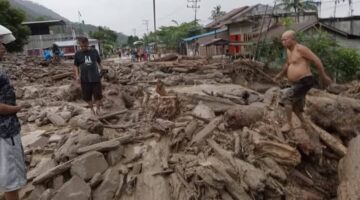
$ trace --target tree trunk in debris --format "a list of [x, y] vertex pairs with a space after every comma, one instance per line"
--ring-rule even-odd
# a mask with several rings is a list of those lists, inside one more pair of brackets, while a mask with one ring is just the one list
[[326, 94], [320, 97], [318, 96], [307, 96], [307, 113], [316, 124], [327, 130], [331, 130], [340, 134], [348, 139], [360, 134], [360, 101], [355, 99], [339, 96], [328, 94]]
[[234, 129], [239, 128], [246, 127], [244, 126], [249, 126], [254, 123], [260, 121], [263, 119], [266, 109], [266, 104], [260, 103], [256, 103], [246, 106], [237, 106], [230, 109], [225, 113], [224, 118], [227, 126]]
[[347, 155], [340, 161], [339, 165], [339, 169], [338, 171], [339, 175], [340, 185], [338, 189], [338, 200], [356, 200], [360, 199], [360, 173], [359, 169], [360, 165], [360, 156], [359, 158], [360, 150], [360, 135], [350, 142]]

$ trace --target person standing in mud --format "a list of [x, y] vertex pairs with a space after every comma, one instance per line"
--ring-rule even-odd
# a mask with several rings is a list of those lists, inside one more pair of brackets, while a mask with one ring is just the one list
[[[102, 69], [100, 56], [97, 50], [89, 48], [89, 43], [88, 38], [82, 37], [78, 39], [80, 47], [80, 51], [76, 52], [74, 62], [75, 68], [74, 66], [75, 77], [78, 83], [82, 84], [81, 85], [83, 100], [87, 102], [90, 108], [93, 113], [99, 115], [100, 113], [100, 109], [102, 97], [103, 97], [102, 92], [101, 75], [104, 71]], [[96, 105], [96, 112], [93, 107], [93, 106], [94, 102]]]
[[[21, 107], [16, 105], [16, 97], [13, 86], [11, 85], [8, 77], [3, 68], [0, 66], [0, 191], [5, 193], [5, 200], [19, 200], [18, 190], [25, 186], [27, 182], [26, 171], [25, 158], [20, 135], [21, 126], [18, 118], [16, 114], [21, 110]], [[0, 65], [2, 59], [5, 54], [6, 50], [1, 39], [2, 36], [0, 34]], [[15, 41], [15, 38], [11, 39]]]
[[291, 121], [292, 121], [292, 111], [296, 114], [303, 123], [306, 123], [303, 115], [305, 104], [305, 97], [307, 93], [315, 84], [315, 80], [310, 68], [310, 63], [314, 63], [316, 67], [323, 85], [326, 87], [330, 85], [332, 81], [326, 73], [323, 65], [320, 59], [310, 49], [303, 45], [299, 44], [296, 40], [296, 33], [291, 30], [285, 32], [282, 36], [282, 44], [287, 50], [287, 59], [281, 72], [275, 77], [275, 81], [282, 77], [282, 76], [287, 75], [288, 80], [291, 82], [291, 87], [284, 90], [280, 102], [280, 104], [284, 106], [286, 110], [287, 123], [282, 127], [282, 132], [288, 132], [293, 129]]

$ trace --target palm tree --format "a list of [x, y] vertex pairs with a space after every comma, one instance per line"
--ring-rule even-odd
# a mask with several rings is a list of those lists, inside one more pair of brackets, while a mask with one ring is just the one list
[[222, 16], [226, 14], [227, 13], [221, 10], [221, 5], [216, 5], [218, 6], [215, 6], [211, 12], [211, 15], [210, 19], [212, 20], [216, 20], [220, 18]]
[[278, 0], [280, 3], [276, 6], [279, 8], [281, 8], [287, 11], [294, 11], [295, 15], [296, 13], [296, 19], [298, 23], [299, 21], [299, 17], [300, 13], [304, 13], [307, 11], [316, 11], [317, 13], [318, 3], [311, 0]]

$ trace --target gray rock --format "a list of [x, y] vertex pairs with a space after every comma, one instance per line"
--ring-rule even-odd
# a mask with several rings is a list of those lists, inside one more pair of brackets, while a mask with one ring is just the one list
[[40, 197], [40, 200], [51, 200], [52, 197], [54, 193], [54, 190], [50, 189], [47, 189], [47, 191], [46, 189]]
[[72, 176], [77, 175], [85, 180], [90, 180], [97, 173], [102, 173], [108, 168], [108, 164], [105, 159], [103, 154], [99, 152], [90, 152], [88, 153], [83, 155], [79, 157], [72, 163], [71, 172]]
[[72, 113], [68, 111], [62, 111], [64, 112], [60, 112], [59, 114], [66, 122], [70, 120], [72, 116]]
[[24, 147], [28, 147], [32, 145], [38, 141], [41, 140], [42, 135], [47, 131], [41, 130], [37, 130], [37, 131], [26, 133], [21, 137], [22, 143]]
[[62, 161], [66, 161], [70, 159], [72, 159], [78, 156], [77, 151], [79, 148], [97, 143], [101, 142], [101, 139], [99, 135], [86, 133], [87, 132], [82, 132], [78, 133], [71, 133], [65, 144], [60, 147], [55, 153], [55, 161], [59, 162]]
[[97, 119], [95, 117], [87, 115], [88, 114], [84, 114], [72, 118], [69, 123], [72, 127], [76, 128], [80, 128], [84, 130], [86, 130], [91, 133], [96, 134], [102, 135], [104, 130], [103, 124]]
[[123, 157], [124, 149], [121, 145], [120, 147], [115, 150], [108, 152], [108, 153], [106, 157], [107, 161], [110, 166], [113, 166], [120, 162]]
[[39, 200], [41, 196], [46, 189], [44, 186], [39, 185], [37, 186], [36, 186], [34, 190], [32, 192], [29, 198], [29, 200]]
[[27, 174], [27, 179], [30, 180], [31, 180], [40, 175], [40, 174], [53, 168], [57, 165], [56, 164], [51, 158], [42, 158], [40, 162], [38, 163], [34, 169], [30, 170]]
[[90, 183], [91, 188], [95, 188], [96, 187], [103, 181], [103, 177], [101, 173], [96, 173], [90, 181], [89, 183]]
[[53, 188], [56, 190], [60, 189], [64, 184], [64, 177], [61, 175], [58, 176], [53, 179]]
[[49, 143], [56, 143], [62, 140], [65, 136], [64, 135], [54, 134], [49, 138]]
[[104, 179], [100, 186], [93, 192], [93, 200], [112, 200], [115, 195], [115, 194], [120, 182], [120, 176], [117, 170], [111, 168], [107, 170], [104, 176]]
[[90, 186], [85, 183], [84, 180], [79, 177], [75, 175], [76, 176], [73, 176], [71, 180], [65, 183], [56, 194], [53, 199], [54, 200], [89, 200], [91, 196], [91, 190]]
[[47, 113], [47, 117], [50, 121], [52, 123], [56, 126], [65, 126], [66, 124], [66, 122], [59, 114], [55, 113]]
[[193, 113], [194, 115], [199, 117], [202, 118], [210, 120], [214, 119], [216, 116], [215, 117], [215, 112], [208, 106], [204, 104], [201, 102], [199, 102], [199, 103], [195, 108], [193, 111]]

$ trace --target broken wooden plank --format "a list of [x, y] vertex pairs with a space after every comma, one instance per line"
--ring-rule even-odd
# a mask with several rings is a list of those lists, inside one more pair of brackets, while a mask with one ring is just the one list
[[233, 157], [233, 153], [224, 149], [217, 143], [212, 139], [207, 139], [208, 144], [209, 144], [220, 157], [228, 161], [228, 163], [232, 165], [235, 174], [239, 174], [239, 175], [244, 181], [248, 187], [255, 191], [263, 191], [265, 187], [264, 183], [266, 179], [266, 176], [264, 172], [251, 164], [241, 160]]
[[360, 136], [358, 136], [350, 141], [348, 151], [345, 157], [340, 161], [338, 171], [340, 183], [338, 190], [338, 200], [351, 200], [360, 199], [360, 173], [359, 169], [360, 163]]
[[169, 169], [167, 170], [161, 171], [152, 173], [152, 176], [163, 175], [168, 175], [173, 173], [175, 172], [171, 169]]
[[110, 118], [118, 115], [126, 113], [128, 110], [126, 109], [124, 110], [123, 110], [107, 114], [106, 114], [97, 118], [100, 120], [102, 120]]
[[238, 133], [234, 132], [233, 134], [235, 138], [234, 145], [234, 155], [238, 156], [240, 153], [240, 137]]
[[125, 144], [130, 142], [133, 141], [133, 136], [130, 134], [127, 135], [113, 139], [111, 140], [120, 142], [120, 144]]
[[52, 76], [51, 79], [54, 81], [60, 80], [68, 77], [73, 75], [75, 73], [71, 72], [67, 72], [67, 73], [60, 74]]
[[211, 167], [212, 170], [218, 174], [221, 175], [221, 180], [216, 180], [223, 183], [227, 192], [236, 200], [248, 200], [252, 199], [246, 191], [243, 185], [237, 181], [233, 179], [233, 177], [229, 174], [227, 170], [228, 166], [221, 161], [214, 157], [209, 157], [205, 163], [202, 165], [206, 167]]
[[217, 127], [223, 120], [223, 116], [220, 116], [214, 119], [203, 129], [194, 136], [191, 142], [191, 144], [197, 143], [201, 141], [210, 135]]
[[58, 166], [47, 171], [42, 174], [34, 179], [33, 182], [34, 185], [38, 185], [41, 184], [46, 181], [58, 175], [63, 173], [71, 168], [72, 160], [69, 161], [59, 165]]
[[308, 122], [314, 130], [318, 133], [320, 137], [328, 147], [329, 147], [336, 153], [340, 156], [342, 157], [346, 155], [347, 151], [347, 149], [342, 143], [329, 133], [318, 126], [311, 121], [309, 120], [307, 120]]
[[117, 129], [124, 129], [132, 127], [136, 125], [137, 124], [131, 123], [130, 124], [120, 125], [108, 125], [104, 124], [103, 126], [104, 128]]
[[111, 141], [107, 141], [99, 143], [84, 147], [78, 149], [77, 152], [79, 154], [83, 154], [92, 151], [107, 152], [114, 149], [118, 148], [120, 144], [120, 142], [115, 140], [109, 140]]

